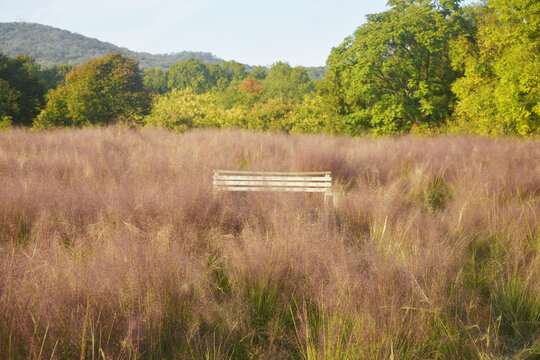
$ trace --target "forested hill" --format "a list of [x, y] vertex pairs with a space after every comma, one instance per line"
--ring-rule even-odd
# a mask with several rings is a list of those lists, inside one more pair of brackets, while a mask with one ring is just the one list
[[26, 54], [32, 56], [41, 66], [51, 66], [61, 64], [82, 65], [90, 58], [95, 58], [103, 56], [111, 52], [118, 52], [137, 60], [142, 69], [160, 67], [165, 69], [180, 61], [195, 57], [206, 63], [219, 63], [223, 60], [210, 53], [186, 51], [170, 54], [160, 54], [156, 55], [142, 52], [136, 52], [105, 42], [68, 31], [44, 25], [33, 23], [13, 22], [9, 23], [0, 23], [0, 52], [13, 57], [19, 54]]

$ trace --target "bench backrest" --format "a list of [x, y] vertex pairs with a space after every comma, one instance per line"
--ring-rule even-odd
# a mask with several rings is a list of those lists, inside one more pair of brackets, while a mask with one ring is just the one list
[[331, 172], [260, 172], [246, 171], [224, 170], [214, 170], [214, 174], [213, 181], [214, 191], [269, 191], [292, 192], [316, 192], [325, 193], [325, 195], [331, 195]]

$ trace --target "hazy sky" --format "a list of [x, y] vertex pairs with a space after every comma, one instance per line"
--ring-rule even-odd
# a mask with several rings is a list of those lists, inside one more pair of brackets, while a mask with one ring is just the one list
[[24, 21], [45, 24], [109, 42], [136, 51], [155, 53], [169, 53], [187, 50], [210, 52], [219, 57], [253, 65], [269, 65], [277, 61], [288, 61], [291, 65], [316, 66], [324, 65], [332, 47], [338, 45], [360, 25], [365, 22], [365, 15], [386, 10], [386, 0], [276, 0], [272, 1], [224, 0], [6, 0], [0, 0], [0, 22]]

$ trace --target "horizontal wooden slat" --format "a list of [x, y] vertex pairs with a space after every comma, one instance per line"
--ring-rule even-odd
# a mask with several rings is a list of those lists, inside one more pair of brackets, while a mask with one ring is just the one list
[[320, 181], [331, 182], [331, 177], [329, 176], [322, 177], [316, 176], [306, 176], [308, 177], [302, 176], [303, 177], [297, 176], [249, 176], [221, 175], [214, 175], [214, 179], [222, 181], [225, 180], [236, 180], [259, 181]]
[[213, 185], [220, 186], [258, 186], [281, 187], [321, 187], [326, 188], [331, 187], [331, 183], [327, 182], [317, 182], [295, 181], [248, 181], [244, 180], [236, 181], [231, 181], [215, 180]]
[[331, 173], [330, 171], [316, 172], [269, 172], [253, 171], [231, 170], [214, 170], [214, 174], [231, 174], [254, 175], [275, 175], [294, 176], [299, 175], [297, 176], [318, 175], [330, 175]]
[[319, 172], [268, 172], [252, 171], [230, 170], [214, 170], [214, 191], [255, 192], [300, 192], [323, 193], [326, 195], [332, 195], [331, 172], [327, 171]]
[[290, 187], [252, 187], [220, 186], [216, 186], [216, 190], [233, 191], [264, 191], [279, 192], [277, 191], [286, 192], [328, 192], [328, 188], [312, 188]]

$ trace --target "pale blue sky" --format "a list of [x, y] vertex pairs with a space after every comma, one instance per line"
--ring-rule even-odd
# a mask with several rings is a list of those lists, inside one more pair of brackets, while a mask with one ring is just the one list
[[338, 45], [359, 26], [365, 22], [365, 15], [386, 10], [386, 0], [277, 0], [271, 1], [227, 0], [55, 0], [0, 0], [0, 22], [24, 21], [45, 24], [109, 42], [136, 51], [144, 51], [152, 53], [169, 53], [187, 50], [210, 52], [219, 57], [252, 65], [270, 65], [277, 61], [286, 61], [292, 65], [323, 66], [332, 47]]

